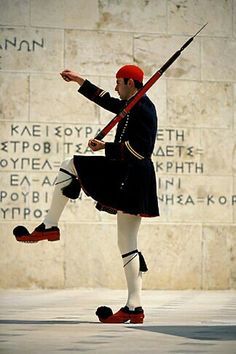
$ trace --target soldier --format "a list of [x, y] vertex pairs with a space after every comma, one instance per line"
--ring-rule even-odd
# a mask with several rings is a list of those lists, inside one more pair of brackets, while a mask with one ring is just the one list
[[[57, 179], [50, 208], [43, 222], [30, 235], [24, 227], [17, 227], [14, 231], [17, 240], [21, 242], [37, 242], [41, 240], [59, 240], [60, 234], [58, 223], [61, 214], [69, 198], [76, 199], [79, 195], [81, 188], [97, 202], [96, 206], [98, 210], [103, 211], [117, 215], [117, 222], [118, 244], [123, 260], [128, 290], [128, 297], [125, 307], [123, 307], [114, 315], [108, 307], [100, 307], [96, 312], [101, 322], [110, 323], [143, 323], [144, 313], [141, 303], [142, 272], [147, 270], [143, 256], [138, 250], [137, 240], [138, 232], [142, 217], [152, 217], [159, 216], [159, 212], [156, 191], [156, 181], [154, 168], [151, 158], [154, 147], [157, 129], [157, 118], [155, 106], [145, 94], [118, 124], [114, 142], [108, 142], [92, 139], [87, 143], [94, 152], [105, 150], [105, 156], [86, 156], [76, 155], [62, 163]], [[74, 81], [80, 85], [78, 92], [105, 109], [117, 114], [122, 111], [129, 101], [143, 85], [143, 72], [137, 65], [125, 65], [119, 69], [116, 75], [116, 90], [121, 99], [111, 97], [109, 93], [96, 86], [89, 81], [81, 77], [78, 73], [69, 70], [65, 70], [60, 74], [65, 81]]]

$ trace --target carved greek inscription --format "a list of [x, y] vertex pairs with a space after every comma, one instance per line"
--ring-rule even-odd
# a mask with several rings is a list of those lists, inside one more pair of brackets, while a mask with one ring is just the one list
[[[56, 179], [57, 173], [62, 161], [66, 156], [71, 157], [75, 154], [89, 155], [93, 154], [87, 144], [89, 139], [97, 135], [101, 131], [97, 126], [65, 124], [9, 123], [0, 143], [0, 170], [4, 175], [0, 190], [0, 218], [7, 220], [28, 220], [41, 219], [49, 207], [50, 199]], [[201, 146], [195, 146], [193, 142], [184, 129], [160, 129], [157, 134], [154, 152], [152, 157], [157, 177], [158, 196], [160, 207], [164, 205], [169, 208], [175, 207], [182, 208], [189, 207], [193, 208], [203, 206], [210, 208], [236, 207], [236, 195], [226, 195], [218, 190], [210, 193], [205, 189], [199, 196], [194, 186], [186, 187], [186, 178], [197, 177], [204, 178], [207, 168], [199, 158], [204, 152]], [[73, 204], [80, 203], [89, 198], [82, 192], [78, 200], [69, 202]], [[7, 43], [7, 46], [18, 46], [14, 40], [13, 44]], [[109, 136], [113, 137], [114, 132], [110, 132]], [[26, 43], [22, 43], [21, 50]]]
[[39, 41], [32, 39], [34, 40], [20, 39], [16, 38], [18, 37], [14, 37], [10, 39], [7, 38], [3, 39], [0, 43], [0, 49], [7, 51], [11, 49], [15, 49], [16, 51], [20, 51], [33, 52], [40, 48], [44, 48], [44, 38], [40, 38], [42, 39]]
[[7, 58], [7, 52], [12, 53], [14, 50], [17, 54], [19, 52], [24, 53], [28, 53], [25, 55], [33, 55], [39, 51], [39, 50], [43, 50], [45, 47], [45, 39], [43, 38], [37, 39], [33, 39], [19, 38], [17, 36], [0, 39], [0, 50], [2, 55], [0, 57], [0, 70], [4, 69], [4, 61], [6, 66], [7, 60], [4, 56], [4, 54]]

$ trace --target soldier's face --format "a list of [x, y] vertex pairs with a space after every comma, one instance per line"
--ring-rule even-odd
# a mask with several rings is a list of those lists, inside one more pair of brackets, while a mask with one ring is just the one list
[[119, 95], [122, 100], [126, 100], [130, 97], [131, 93], [131, 89], [128, 83], [129, 83], [129, 80], [127, 84], [124, 83], [124, 79], [122, 78], [117, 78], [116, 84], [115, 91], [117, 91]]

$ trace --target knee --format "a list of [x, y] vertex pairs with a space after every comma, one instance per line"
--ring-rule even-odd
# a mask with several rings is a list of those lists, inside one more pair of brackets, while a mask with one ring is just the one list
[[71, 168], [70, 167], [73, 162], [73, 158], [68, 158], [64, 160], [61, 164], [61, 168], [63, 168], [67, 170], [69, 169], [67, 168]]
[[126, 235], [120, 232], [118, 232], [118, 236], [117, 243], [120, 253], [122, 254], [127, 252], [130, 251], [130, 247], [128, 237], [128, 235]]
[[74, 159], [72, 158], [67, 158], [69, 159], [65, 159], [61, 164], [61, 167], [60, 168], [70, 172], [72, 174], [76, 176], [77, 176], [77, 172], [74, 164]]

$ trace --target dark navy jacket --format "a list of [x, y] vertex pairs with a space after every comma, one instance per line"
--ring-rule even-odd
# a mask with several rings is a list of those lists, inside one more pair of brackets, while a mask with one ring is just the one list
[[[154, 147], [157, 129], [157, 118], [155, 106], [145, 94], [140, 100], [122, 120], [118, 123], [114, 142], [107, 142], [105, 145], [105, 156], [74, 156], [74, 161], [82, 187], [88, 195], [91, 195], [98, 203], [105, 207], [99, 209], [108, 211], [109, 208], [114, 211], [120, 210], [127, 213], [145, 216], [158, 216], [159, 212], [156, 191], [156, 182], [155, 173], [151, 157]], [[109, 93], [96, 86], [86, 79], [78, 92], [105, 109], [110, 111], [116, 114], [120, 113], [127, 103], [126, 101], [111, 97]]]
[[[118, 124], [114, 143], [107, 143], [105, 148], [107, 157], [110, 158], [120, 159], [129, 158], [130, 154], [135, 156], [133, 153], [137, 152], [137, 154], [145, 158], [150, 158], [154, 148], [157, 129], [157, 118], [155, 106], [145, 94], [137, 104], [133, 107], [128, 115], [122, 120]], [[116, 114], [120, 113], [127, 103], [126, 101], [111, 97], [109, 93], [102, 90], [86, 80], [79, 90], [79, 92], [100, 106]], [[129, 144], [124, 144], [125, 140]], [[125, 127], [126, 123], [128, 127]]]

